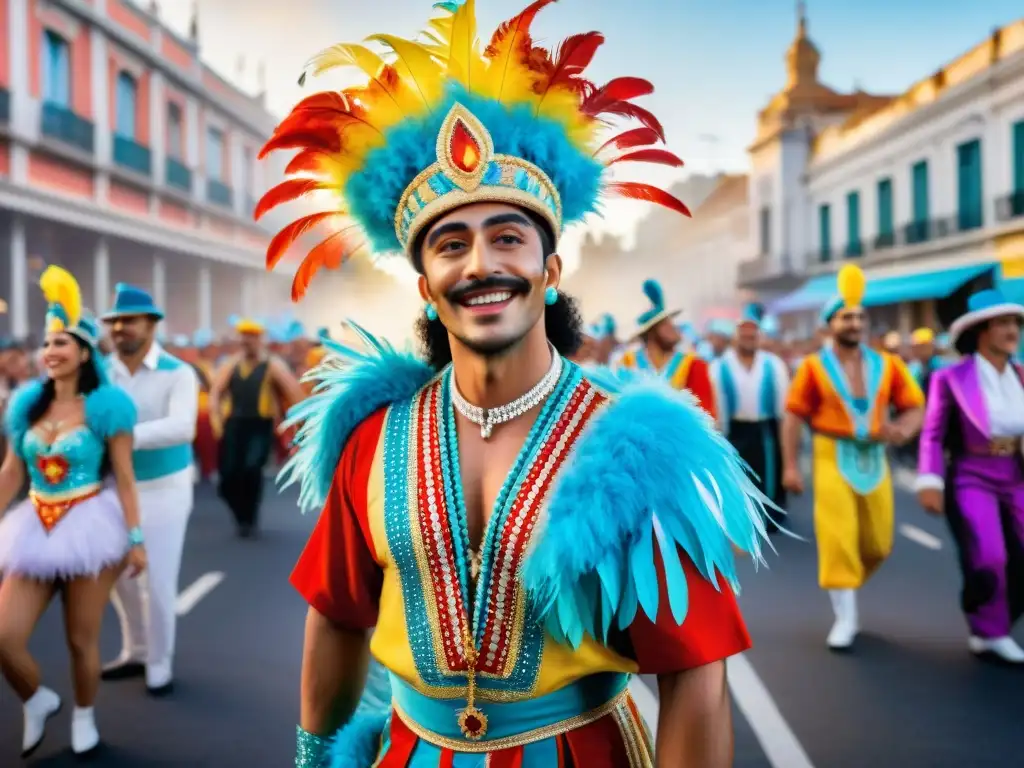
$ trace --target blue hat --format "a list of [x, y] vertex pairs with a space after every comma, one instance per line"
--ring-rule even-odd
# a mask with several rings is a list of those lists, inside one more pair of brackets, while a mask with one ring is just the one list
[[596, 321], [587, 328], [587, 335], [597, 340], [614, 337], [616, 329], [616, 324], [614, 319], [610, 314], [605, 313]]
[[317, 332], [317, 336], [318, 340], [327, 340], [331, 339], [330, 329], [325, 326], [319, 328]]
[[744, 307], [738, 325], [753, 324], [760, 327], [764, 317], [764, 309], [762, 305], [755, 303], [749, 303]]
[[650, 279], [643, 282], [642, 289], [651, 306], [637, 317], [637, 329], [634, 334], [634, 338], [643, 334], [651, 329], [663, 320], [672, 318], [681, 313], [680, 309], [668, 310], [665, 303], [664, 296], [661, 286], [656, 280]]
[[735, 332], [736, 324], [728, 319], [720, 318], [714, 318], [707, 323], [706, 330], [706, 334], [711, 335], [719, 335], [727, 337], [731, 337]]
[[112, 309], [102, 316], [103, 321], [109, 321], [119, 317], [144, 315], [153, 317], [160, 320], [164, 319], [164, 313], [155, 306], [152, 296], [144, 290], [125, 283], [118, 283], [115, 287], [115, 295]]
[[1008, 301], [999, 289], [992, 288], [980, 291], [970, 296], [967, 303], [967, 311], [952, 323], [949, 330], [949, 341], [953, 347], [962, 352], [958, 344], [965, 332], [988, 320], [1006, 316], [1015, 316], [1024, 320], [1024, 305]]

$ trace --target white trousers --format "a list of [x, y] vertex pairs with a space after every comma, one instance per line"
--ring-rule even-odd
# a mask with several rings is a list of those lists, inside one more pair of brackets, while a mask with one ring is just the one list
[[181, 561], [188, 520], [193, 506], [193, 485], [190, 478], [151, 490], [139, 489], [140, 516], [148, 563], [147, 571], [134, 580], [127, 573], [118, 580], [112, 595], [112, 603], [120, 619], [123, 645], [122, 658], [146, 663], [151, 685], [160, 685], [170, 680], [175, 643], [176, 621], [176, 605]]

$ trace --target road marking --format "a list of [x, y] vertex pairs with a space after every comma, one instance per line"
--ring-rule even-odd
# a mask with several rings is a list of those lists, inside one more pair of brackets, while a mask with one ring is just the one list
[[908, 524], [900, 524], [899, 529], [900, 533], [908, 539], [928, 549], [937, 551], [942, 549], [942, 541], [937, 537], [916, 526]]
[[657, 726], [660, 708], [656, 696], [643, 680], [638, 676], [633, 676], [629, 686], [629, 690], [641, 715], [653, 732]]
[[204, 574], [178, 595], [176, 605], [176, 612], [179, 617], [186, 615], [207, 595], [221, 583], [226, 575], [222, 572], [215, 571]]
[[813, 768], [811, 761], [782, 715], [766, 687], [744, 654], [730, 657], [727, 663], [728, 681], [738, 708], [743, 713], [755, 734], [772, 768]]

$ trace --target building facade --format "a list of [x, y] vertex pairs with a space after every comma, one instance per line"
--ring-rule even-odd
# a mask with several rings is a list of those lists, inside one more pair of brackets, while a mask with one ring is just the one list
[[1006, 281], [1007, 290], [1024, 294], [1012, 281], [1024, 275], [1024, 148], [1024, 19], [994, 32], [991, 37], [899, 95], [839, 94], [818, 82], [819, 53], [807, 35], [806, 21], [801, 17], [797, 37], [787, 54], [788, 84], [760, 115], [757, 139], [750, 149], [752, 169], [750, 222], [757, 235], [753, 258], [741, 266], [738, 285], [758, 291], [793, 333], [808, 333], [818, 308], [834, 290], [834, 272], [851, 260], [865, 268], [869, 282], [867, 301], [876, 324], [906, 332], [918, 325], [943, 326], [970, 289], [990, 281]]
[[0, 0], [0, 265], [0, 297], [6, 298], [7, 312], [0, 315], [0, 334], [21, 337], [37, 330], [44, 307], [34, 280], [48, 263], [69, 268], [81, 281], [86, 305], [100, 313], [109, 305], [114, 281], [128, 281], [149, 289], [168, 311], [167, 332], [223, 328], [229, 316], [287, 301], [288, 280], [263, 275], [263, 263], [271, 225], [252, 222], [253, 202], [280, 171], [256, 160], [258, 150], [276, 123], [259, 96], [248, 96], [214, 73], [200, 58], [194, 18], [191, 39], [180, 37], [160, 23], [155, 2], [147, 10], [125, 0]]

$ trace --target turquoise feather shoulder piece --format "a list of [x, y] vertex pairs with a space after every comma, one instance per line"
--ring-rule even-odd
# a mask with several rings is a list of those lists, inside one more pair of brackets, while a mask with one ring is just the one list
[[13, 391], [8, 402], [4, 416], [4, 429], [9, 442], [14, 448], [17, 454], [21, 455], [22, 440], [31, 426], [29, 419], [29, 412], [40, 396], [43, 390], [43, 380], [36, 379], [25, 383]]
[[327, 496], [344, 446], [354, 428], [380, 408], [411, 397], [436, 375], [435, 371], [411, 352], [397, 352], [387, 341], [379, 340], [357, 325], [350, 323], [367, 347], [367, 351], [358, 350], [328, 339], [322, 341], [328, 352], [322, 363], [306, 374], [304, 380], [317, 382], [313, 395], [290, 409], [284, 427], [298, 425], [295, 443], [298, 448], [282, 469], [279, 478], [282, 489], [298, 482], [300, 486], [299, 507], [304, 511], [321, 508]]
[[98, 387], [85, 397], [85, 421], [90, 430], [105, 441], [115, 435], [132, 431], [137, 423], [137, 409], [129, 394], [118, 386], [106, 384]]
[[763, 518], [768, 499], [755, 488], [744, 462], [689, 393], [674, 390], [662, 379], [631, 371], [611, 371], [605, 368], [587, 370], [587, 378], [613, 400], [588, 423], [552, 490], [541, 530], [524, 566], [523, 582], [538, 616], [555, 639], [576, 649], [586, 634], [604, 643], [614, 621], [621, 630], [631, 625], [639, 609], [654, 622], [661, 608], [655, 550], [660, 553], [672, 616], [679, 625], [685, 620], [688, 606], [688, 589], [679, 550], [691, 559], [701, 574], [719, 588], [718, 573], [738, 592], [734, 546], [763, 564], [762, 540], [768, 541]]

